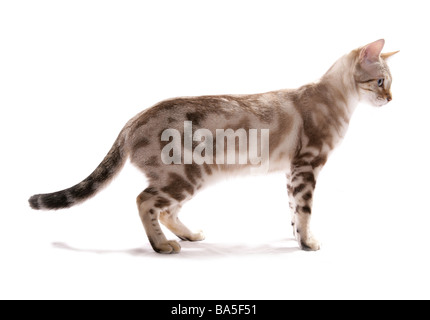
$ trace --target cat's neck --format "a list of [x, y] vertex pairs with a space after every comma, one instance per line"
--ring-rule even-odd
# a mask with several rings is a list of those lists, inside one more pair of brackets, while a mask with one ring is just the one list
[[322, 85], [330, 92], [332, 97], [337, 97], [337, 103], [338, 107], [344, 108], [347, 113], [349, 118], [351, 117], [359, 101], [359, 94], [355, 82], [354, 76], [353, 74], [356, 62], [354, 54], [347, 54], [334, 63], [330, 69], [324, 75], [319, 82]]

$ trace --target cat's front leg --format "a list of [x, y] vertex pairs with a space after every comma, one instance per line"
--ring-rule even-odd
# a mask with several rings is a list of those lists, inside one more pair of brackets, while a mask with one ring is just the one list
[[289, 200], [289, 206], [291, 214], [291, 225], [293, 229], [293, 233], [295, 237], [296, 235], [296, 230], [295, 223], [296, 225], [295, 219], [296, 221], [295, 214], [295, 210], [296, 206], [295, 201], [293, 194], [293, 188], [291, 182], [291, 174], [287, 174], [287, 188]]
[[295, 236], [301, 249], [309, 251], [315, 251], [320, 249], [320, 244], [313, 236], [310, 229], [310, 223], [312, 211], [312, 203], [313, 195], [316, 183], [316, 174], [311, 164], [304, 164], [302, 165], [293, 167], [290, 175], [286, 176], [290, 179], [287, 187], [290, 200], [290, 205], [292, 212], [292, 224]]

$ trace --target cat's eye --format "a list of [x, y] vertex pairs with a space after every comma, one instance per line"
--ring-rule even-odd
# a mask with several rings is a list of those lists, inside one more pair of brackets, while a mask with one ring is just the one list
[[384, 84], [384, 80], [382, 77], [380, 80], [379, 78], [377, 82], [378, 86], [378, 87], [382, 87]]

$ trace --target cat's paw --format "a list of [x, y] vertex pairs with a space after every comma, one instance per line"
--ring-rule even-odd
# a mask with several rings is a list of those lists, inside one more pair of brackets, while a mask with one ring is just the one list
[[204, 235], [203, 231], [200, 230], [195, 233], [191, 234], [189, 238], [186, 240], [193, 241], [201, 241], [205, 239], [205, 235]]
[[305, 251], [316, 251], [320, 250], [321, 246], [319, 241], [312, 237], [310, 237], [305, 240], [301, 239], [298, 241], [300, 248], [301, 249]]
[[199, 230], [199, 231], [195, 233], [191, 233], [185, 236], [185, 235], [180, 236], [178, 235], [179, 238], [184, 241], [193, 241], [191, 242], [197, 241], [201, 241], [205, 239], [205, 235], [204, 235], [203, 231]]
[[155, 252], [163, 254], [168, 254], [179, 253], [181, 249], [181, 247], [177, 241], [171, 240], [172, 241], [167, 241], [156, 245], [152, 245]]

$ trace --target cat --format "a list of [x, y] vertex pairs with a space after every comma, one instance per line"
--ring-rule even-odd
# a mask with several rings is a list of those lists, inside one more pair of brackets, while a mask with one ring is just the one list
[[[56, 209], [67, 208], [82, 202], [94, 195], [111, 181], [128, 159], [146, 175], [150, 184], [137, 198], [138, 211], [152, 248], [159, 253], [179, 253], [181, 248], [177, 241], [167, 239], [160, 227], [160, 221], [181, 240], [198, 241], [205, 239], [203, 233], [190, 231], [178, 218], [178, 213], [182, 205], [204, 187], [226, 175], [235, 174], [249, 174], [258, 169], [257, 164], [267, 172], [282, 171], [287, 174], [287, 190], [292, 216], [291, 222], [299, 247], [304, 250], [315, 251], [320, 249], [320, 244], [313, 236], [310, 229], [313, 196], [318, 175], [332, 150], [337, 146], [346, 133], [351, 117], [359, 101], [367, 101], [372, 105], [380, 107], [392, 100], [391, 88], [392, 78], [386, 60], [397, 52], [381, 53], [385, 42], [381, 39], [352, 51], [335, 62], [319, 81], [294, 89], [286, 89], [259, 94], [183, 97], [163, 101], [135, 116], [123, 128], [108, 154], [91, 175], [77, 185], [65, 190], [47, 194], [33, 195], [28, 202], [33, 209]], [[260, 154], [246, 150], [248, 143], [260, 150]], [[228, 131], [232, 136], [218, 135]], [[221, 139], [213, 144], [213, 136]], [[222, 151], [227, 151], [227, 163]], [[262, 157], [265, 152], [269, 157]]]

